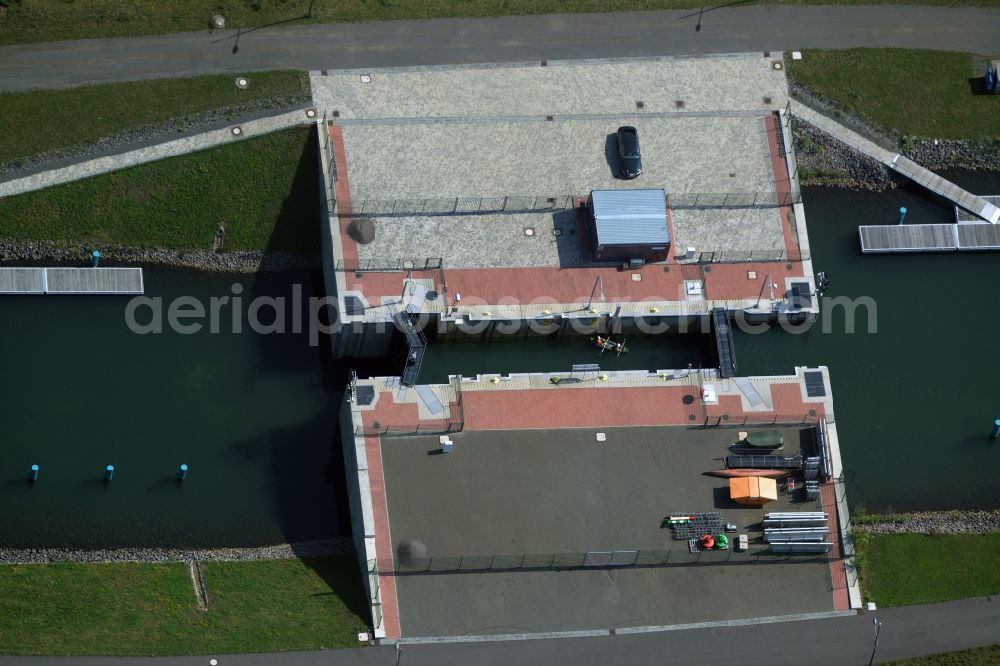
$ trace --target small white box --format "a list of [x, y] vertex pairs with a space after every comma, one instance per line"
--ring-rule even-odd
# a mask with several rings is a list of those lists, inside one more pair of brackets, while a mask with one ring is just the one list
[[795, 60], [801, 60], [802, 56], [801, 52], [797, 51], [793, 51], [792, 54], [792, 59]]
[[596, 441], [599, 442], [605, 442], [606, 440], [606, 434], [603, 432], [600, 432], [596, 433]]

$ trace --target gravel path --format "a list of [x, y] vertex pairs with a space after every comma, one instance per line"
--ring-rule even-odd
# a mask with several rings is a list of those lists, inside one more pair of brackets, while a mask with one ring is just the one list
[[[217, 252], [206, 250], [175, 250], [159, 248], [133, 248], [118, 246], [101, 246], [102, 264], [109, 265], [131, 264], [144, 266], [163, 265], [211, 271], [248, 273], [253, 272], [271, 272], [291, 270], [309, 270], [318, 268], [322, 265], [320, 256], [288, 252], [253, 252], [249, 251]], [[78, 265], [88, 265], [93, 247], [80, 243], [37, 241], [21, 241], [0, 238], [0, 262], [52, 263]]]
[[201, 133], [132, 150], [123, 153], [91, 159], [67, 166], [56, 168], [9, 180], [0, 183], [0, 196], [10, 196], [74, 181], [162, 159], [186, 154], [252, 137], [260, 136], [280, 130], [316, 122], [306, 116], [306, 109], [297, 109], [276, 115], [248, 121], [239, 125], [210, 130]]
[[95, 563], [148, 562], [160, 563], [192, 561], [252, 561], [318, 557], [332, 555], [352, 555], [355, 551], [353, 541], [347, 538], [328, 540], [322, 540], [249, 548], [183, 549], [144, 548], [103, 550], [49, 549], [0, 549], [0, 564], [36, 564], [58, 562]]

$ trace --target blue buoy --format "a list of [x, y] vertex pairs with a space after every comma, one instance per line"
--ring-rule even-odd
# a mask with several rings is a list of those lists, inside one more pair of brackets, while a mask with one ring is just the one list
[[993, 439], [1000, 437], [1000, 419], [995, 419], [994, 426], [991, 435]]
[[38, 480], [39, 470], [39, 465], [33, 464], [30, 468], [28, 475], [28, 480], [32, 482]]
[[114, 471], [115, 469], [113, 465], [108, 465], [105, 470], [104, 477], [104, 481], [111, 481], [113, 477]]
[[186, 478], [188, 470], [188, 464], [181, 464], [177, 472], [177, 476], [179, 480], [183, 480]]
[[92, 253], [91, 262], [92, 267], [98, 267], [101, 255], [99, 251], [95, 249]]
[[907, 213], [907, 208], [905, 207], [900, 207], [899, 210], [899, 217], [898, 224], [902, 225], [904, 221], [905, 217]]

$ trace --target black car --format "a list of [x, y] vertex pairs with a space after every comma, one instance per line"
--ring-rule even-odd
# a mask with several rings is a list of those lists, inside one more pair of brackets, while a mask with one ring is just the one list
[[634, 179], [642, 173], [641, 156], [639, 146], [638, 134], [636, 128], [629, 126], [618, 127], [617, 134], [619, 162], [619, 177], [625, 179]]

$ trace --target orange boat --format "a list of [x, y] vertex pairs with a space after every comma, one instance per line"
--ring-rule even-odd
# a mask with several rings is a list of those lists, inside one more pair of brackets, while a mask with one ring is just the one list
[[795, 470], [747, 469], [739, 468], [741, 469], [722, 469], [705, 472], [705, 475], [727, 478], [754, 477], [754, 476], [775, 479], [792, 474]]

